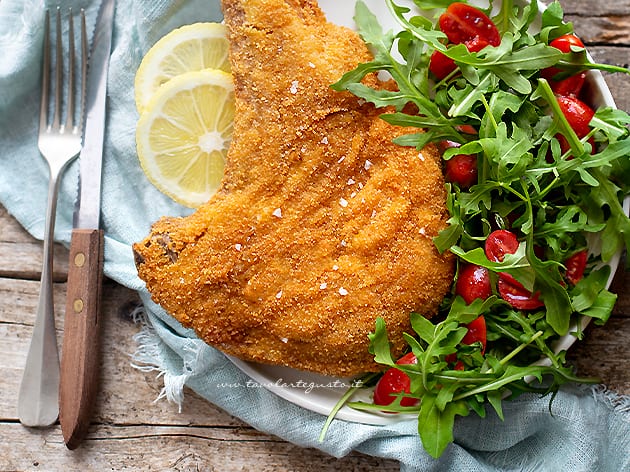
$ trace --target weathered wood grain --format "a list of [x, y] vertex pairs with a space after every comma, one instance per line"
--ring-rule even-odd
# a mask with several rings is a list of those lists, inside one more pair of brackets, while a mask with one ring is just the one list
[[378, 470], [383, 472], [399, 470], [398, 462], [379, 460], [360, 454], [353, 454], [341, 459], [336, 459], [316, 450], [304, 449], [250, 429], [140, 425], [123, 427], [105, 425], [89, 433], [85, 442], [79, 450], [71, 452], [66, 449], [61, 439], [59, 428], [54, 426], [42, 432], [26, 430], [18, 424], [0, 423], [0, 466], [1, 470], [74, 471], [190, 471], [195, 470], [229, 472], [243, 471], [274, 472], [280, 470], [303, 471], [353, 471]]
[[[592, 0], [559, 0], [563, 8], [567, 20], [571, 21], [573, 15], [581, 18], [592, 17], [603, 17], [628, 16], [630, 13], [630, 1], [626, 0], [600, 1]], [[551, 3], [547, 0], [543, 0], [544, 3]]]
[[[0, 277], [9, 277], [34, 280], [39, 280], [43, 261], [43, 248], [41, 243], [30, 236], [0, 204]], [[60, 244], [55, 244], [54, 250], [53, 281], [63, 281], [67, 278], [68, 258], [68, 250]]]

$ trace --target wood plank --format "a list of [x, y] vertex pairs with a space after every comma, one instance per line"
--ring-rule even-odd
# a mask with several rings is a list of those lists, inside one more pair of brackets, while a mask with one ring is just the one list
[[0, 423], [0, 468], [4, 470], [61, 470], [60, 464], [64, 464], [63, 470], [131, 470], [154, 471], [172, 470], [176, 471], [193, 470], [232, 472], [247, 470], [266, 471], [270, 472], [279, 470], [308, 471], [316, 470], [324, 472], [361, 470], [398, 471], [400, 467], [396, 461], [377, 459], [354, 452], [340, 460], [314, 449], [305, 449], [248, 428], [234, 429], [143, 425], [139, 426], [117, 427], [102, 424], [92, 429], [83, 445], [76, 451], [68, 451], [63, 444], [59, 427], [53, 427], [41, 432], [29, 430], [18, 424]]
[[[170, 424], [200, 424], [200, 418], [204, 418], [203, 424], [215, 426], [244, 425], [239, 421], [190, 392], [186, 396], [185, 408], [179, 413], [176, 406], [165, 401], [154, 403], [160, 392], [161, 380], [157, 378], [157, 372], [141, 372], [131, 366], [131, 356], [137, 346], [131, 337], [141, 329], [131, 318], [130, 314], [139, 301], [136, 293], [110, 281], [104, 285], [103, 310], [102, 356], [99, 394], [94, 422], [134, 424], [142, 423], [151, 424], [166, 422]], [[21, 299], [20, 304], [0, 306], [0, 336], [4, 341], [0, 345], [0, 376], [3, 380], [3, 393], [0, 397], [0, 418], [17, 420], [16, 402], [24, 363], [30, 340], [34, 318], [34, 309], [22, 310], [23, 307], [34, 307], [37, 301], [38, 282], [0, 279], [0, 295], [3, 300]], [[65, 296], [65, 284], [58, 284], [55, 288], [56, 310], [56, 323], [59, 347], [63, 334], [63, 300]]]
[[610, 291], [616, 294], [618, 298], [615, 306], [613, 310], [613, 317], [630, 318], [630, 271], [626, 270], [622, 263], [622, 267], [619, 268], [611, 286]]
[[[630, 11], [630, 0], [599, 1], [593, 0], [558, 0], [562, 6], [566, 16], [570, 16], [575, 15], [580, 17], [599, 16], [627, 16]], [[550, 3], [550, 0], [543, 0], [544, 3]]]
[[630, 377], [628, 373], [628, 361], [629, 353], [628, 346], [630, 342], [630, 325], [628, 318], [613, 317], [603, 326], [597, 326], [593, 324], [587, 328], [585, 339], [576, 343], [569, 351], [567, 358], [576, 368], [577, 374], [581, 376], [598, 378], [610, 389], [623, 394], [630, 395]]
[[[7, 211], [4, 207], [0, 204], [0, 277], [20, 278], [34, 280], [39, 280], [43, 261], [43, 243], [32, 237]], [[68, 267], [68, 250], [60, 244], [54, 244], [53, 280], [59, 282], [66, 280]]]

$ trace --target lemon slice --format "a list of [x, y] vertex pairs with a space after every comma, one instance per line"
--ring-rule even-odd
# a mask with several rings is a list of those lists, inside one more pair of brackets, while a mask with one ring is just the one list
[[178, 28], [170, 32], [159, 40], [145, 55], [136, 73], [135, 82], [135, 99], [138, 112], [142, 112], [152, 96], [159, 87], [174, 77], [187, 72], [207, 69], [217, 69], [229, 72], [228, 43], [226, 36], [226, 27], [218, 23], [197, 23]]
[[142, 167], [149, 180], [161, 191], [176, 201], [189, 207], [196, 207], [207, 201], [220, 185], [233, 128], [234, 102], [232, 76], [228, 73], [216, 69], [189, 72], [175, 77], [159, 88], [147, 105], [137, 124], [136, 135], [137, 153]]

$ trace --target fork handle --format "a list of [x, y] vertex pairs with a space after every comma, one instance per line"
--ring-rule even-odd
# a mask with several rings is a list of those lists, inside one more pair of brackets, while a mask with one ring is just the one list
[[90, 419], [98, 388], [100, 353], [99, 344], [101, 290], [103, 269], [103, 231], [96, 229], [73, 229], [70, 248], [65, 319], [61, 364], [59, 399], [59, 419], [65, 443], [70, 450], [76, 448], [85, 436], [90, 423]]

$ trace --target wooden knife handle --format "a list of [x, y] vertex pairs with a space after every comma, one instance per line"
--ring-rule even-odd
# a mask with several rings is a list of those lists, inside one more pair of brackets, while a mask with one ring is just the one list
[[101, 292], [103, 268], [103, 230], [74, 229], [71, 238], [67, 287], [67, 295], [60, 375], [59, 406], [59, 419], [65, 443], [69, 449], [75, 449], [86, 435], [97, 391], [100, 359], [99, 337]]

